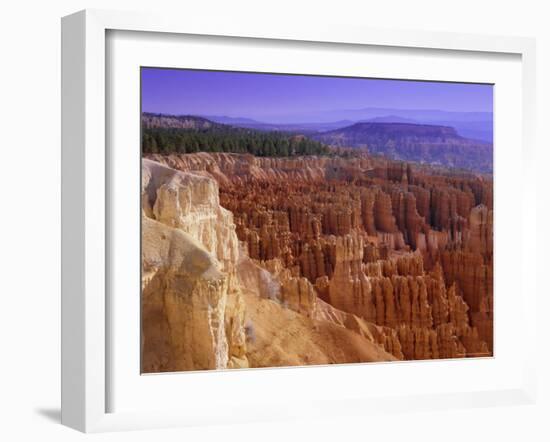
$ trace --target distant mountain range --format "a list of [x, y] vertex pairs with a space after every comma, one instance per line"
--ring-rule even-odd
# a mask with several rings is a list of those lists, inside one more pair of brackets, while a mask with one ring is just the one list
[[371, 118], [372, 119], [365, 120], [365, 122], [386, 123], [405, 123], [418, 124], [418, 121], [411, 119], [397, 116], [393, 115], [386, 115], [388, 116], [383, 116]]
[[[242, 141], [246, 135], [247, 140], [268, 140], [253, 134], [272, 133], [275, 137], [269, 142], [276, 147], [278, 142], [289, 137], [305, 136], [309, 139], [334, 147], [366, 148], [370, 153], [383, 155], [392, 159], [417, 162], [473, 170], [486, 173], [493, 173], [493, 148], [492, 143], [474, 140], [461, 135], [457, 129], [451, 125], [419, 124], [408, 118], [396, 115], [390, 115], [383, 117], [374, 117], [369, 121], [355, 123], [341, 120], [335, 123], [271, 124], [243, 118], [217, 117], [215, 122], [208, 118], [189, 115], [179, 116], [142, 113], [142, 127], [149, 130], [156, 129], [167, 129], [186, 132], [217, 133], [229, 138], [237, 138]], [[312, 145], [310, 151], [321, 151], [318, 147]], [[217, 140], [217, 148], [223, 144], [222, 140]], [[276, 132], [288, 133], [282, 138]], [[289, 146], [289, 154], [294, 150]], [[282, 148], [287, 149], [286, 143]], [[335, 125], [339, 127], [330, 128]]]
[[324, 123], [270, 123], [262, 122], [247, 118], [237, 118], [221, 116], [204, 116], [214, 122], [240, 127], [266, 131], [281, 131], [288, 132], [311, 133], [319, 132], [344, 127], [352, 124], [355, 122], [348, 120]]
[[282, 116], [273, 116], [269, 118], [270, 122], [284, 123], [307, 122], [319, 122], [324, 123], [342, 120], [359, 121], [369, 120], [374, 118], [391, 116], [410, 119], [418, 122], [431, 121], [455, 121], [459, 122], [482, 121], [492, 121], [492, 112], [458, 112], [437, 110], [381, 108], [368, 107], [359, 109], [344, 109], [326, 110], [307, 113], [303, 112], [299, 113], [294, 113], [290, 112]]
[[450, 126], [456, 129], [460, 136], [487, 142], [493, 142], [493, 114], [489, 112], [454, 112], [435, 110], [396, 109], [386, 108], [364, 108], [362, 109], [324, 111], [313, 113], [290, 114], [283, 116], [271, 116], [268, 121], [260, 121], [249, 118], [203, 115], [209, 120], [225, 124], [262, 130], [269, 130], [311, 132], [319, 132], [336, 129], [348, 126], [358, 122], [382, 122], [426, 124]]

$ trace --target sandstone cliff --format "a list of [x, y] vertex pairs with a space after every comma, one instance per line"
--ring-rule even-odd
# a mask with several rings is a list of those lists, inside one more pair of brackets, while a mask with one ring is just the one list
[[148, 160], [143, 160], [142, 185], [142, 319], [143, 372], [242, 367], [247, 366], [244, 326], [244, 306], [236, 276], [236, 265], [239, 248], [231, 213], [220, 207], [217, 184], [209, 178], [174, 170]]

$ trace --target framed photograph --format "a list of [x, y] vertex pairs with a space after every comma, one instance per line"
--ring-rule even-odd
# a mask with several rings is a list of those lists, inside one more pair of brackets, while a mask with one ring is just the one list
[[534, 40], [521, 38], [308, 26], [297, 29], [274, 24], [220, 23], [108, 11], [83, 11], [62, 19], [62, 153], [62, 423], [85, 432], [253, 421], [318, 416], [365, 415], [371, 412], [484, 406], [535, 401], [535, 290], [534, 285], [535, 211], [532, 160], [534, 145]]

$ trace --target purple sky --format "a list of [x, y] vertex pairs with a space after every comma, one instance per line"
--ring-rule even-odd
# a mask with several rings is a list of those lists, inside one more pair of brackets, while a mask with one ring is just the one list
[[152, 68], [142, 68], [142, 111], [149, 112], [176, 114], [209, 115], [251, 118], [268, 122], [296, 120], [314, 120], [322, 117], [324, 112], [327, 120], [330, 110], [334, 119], [338, 114], [332, 111], [368, 108], [419, 109], [461, 112], [492, 112], [493, 100], [493, 89], [491, 85], [349, 78], [248, 73]]

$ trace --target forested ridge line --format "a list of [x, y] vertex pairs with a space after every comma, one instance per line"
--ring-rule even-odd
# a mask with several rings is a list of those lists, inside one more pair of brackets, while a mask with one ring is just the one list
[[[178, 117], [146, 114], [142, 118], [142, 131], [141, 140], [143, 153], [160, 153], [164, 154], [177, 153], [214, 152], [248, 153], [257, 156], [273, 156], [326, 155], [332, 152], [329, 147], [318, 141], [312, 140], [302, 135], [284, 132], [271, 132], [242, 128], [216, 123], [209, 124], [209, 121], [201, 117], [186, 116]], [[173, 127], [179, 119], [185, 127]], [[162, 127], [163, 118], [170, 127]], [[151, 124], [152, 118], [155, 124]]]

